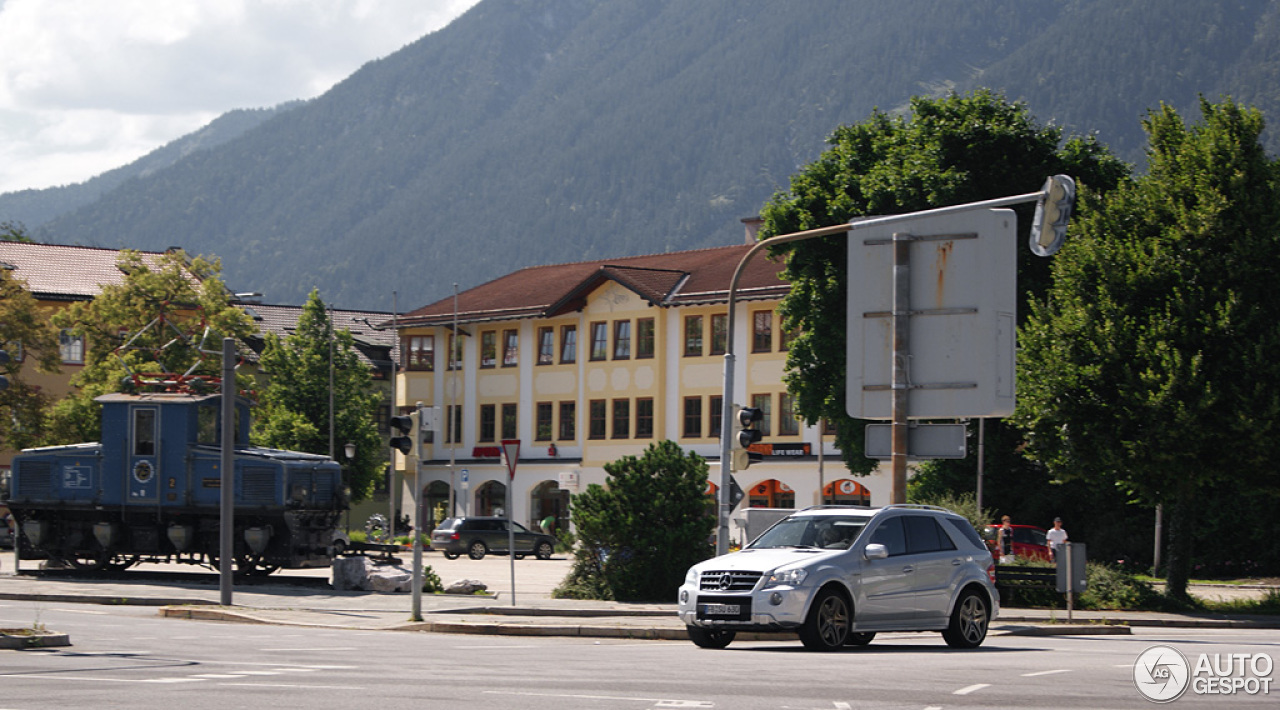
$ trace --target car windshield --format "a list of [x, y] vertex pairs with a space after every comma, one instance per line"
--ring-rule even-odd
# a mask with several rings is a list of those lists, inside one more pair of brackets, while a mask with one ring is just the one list
[[782, 548], [791, 547], [817, 549], [848, 549], [870, 519], [862, 516], [792, 516], [784, 519], [769, 529], [749, 545], [747, 549]]

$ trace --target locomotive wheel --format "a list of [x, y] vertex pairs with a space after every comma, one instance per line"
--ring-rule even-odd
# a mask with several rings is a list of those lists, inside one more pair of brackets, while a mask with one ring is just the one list
[[255, 577], [265, 577], [280, 569], [280, 565], [274, 565], [264, 562], [261, 557], [256, 556], [252, 557], [241, 557], [236, 559], [236, 572], [241, 575]]
[[76, 570], [102, 572], [123, 571], [136, 564], [140, 561], [138, 557], [128, 557], [121, 555], [116, 555], [106, 552], [101, 552], [96, 555], [84, 554], [77, 554], [65, 559]]

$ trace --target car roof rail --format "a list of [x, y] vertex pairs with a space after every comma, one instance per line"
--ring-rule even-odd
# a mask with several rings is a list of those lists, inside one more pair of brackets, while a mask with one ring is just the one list
[[883, 507], [893, 509], [897, 508], [908, 509], [933, 510], [951, 513], [955, 512], [942, 506], [926, 504], [904, 503], [895, 503]]
[[856, 504], [820, 504], [805, 507], [796, 512], [815, 510], [834, 509], [838, 510], [843, 509], [869, 510], [874, 508], [871, 506]]

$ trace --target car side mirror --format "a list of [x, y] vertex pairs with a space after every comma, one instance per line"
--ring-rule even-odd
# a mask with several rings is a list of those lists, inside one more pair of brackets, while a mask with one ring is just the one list
[[888, 551], [885, 545], [877, 543], [871, 543], [866, 546], [864, 550], [864, 558], [868, 560], [884, 559], [888, 557]]

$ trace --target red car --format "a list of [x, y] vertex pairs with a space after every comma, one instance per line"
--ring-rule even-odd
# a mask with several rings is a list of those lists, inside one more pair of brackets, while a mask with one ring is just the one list
[[[1013, 532], [1012, 553], [1016, 558], [1038, 560], [1047, 562], [1051, 561], [1050, 552], [1047, 542], [1045, 529], [1035, 526], [1015, 524], [1011, 526]], [[1001, 556], [997, 544], [999, 524], [994, 524], [984, 527], [982, 536], [996, 561], [999, 561]]]

